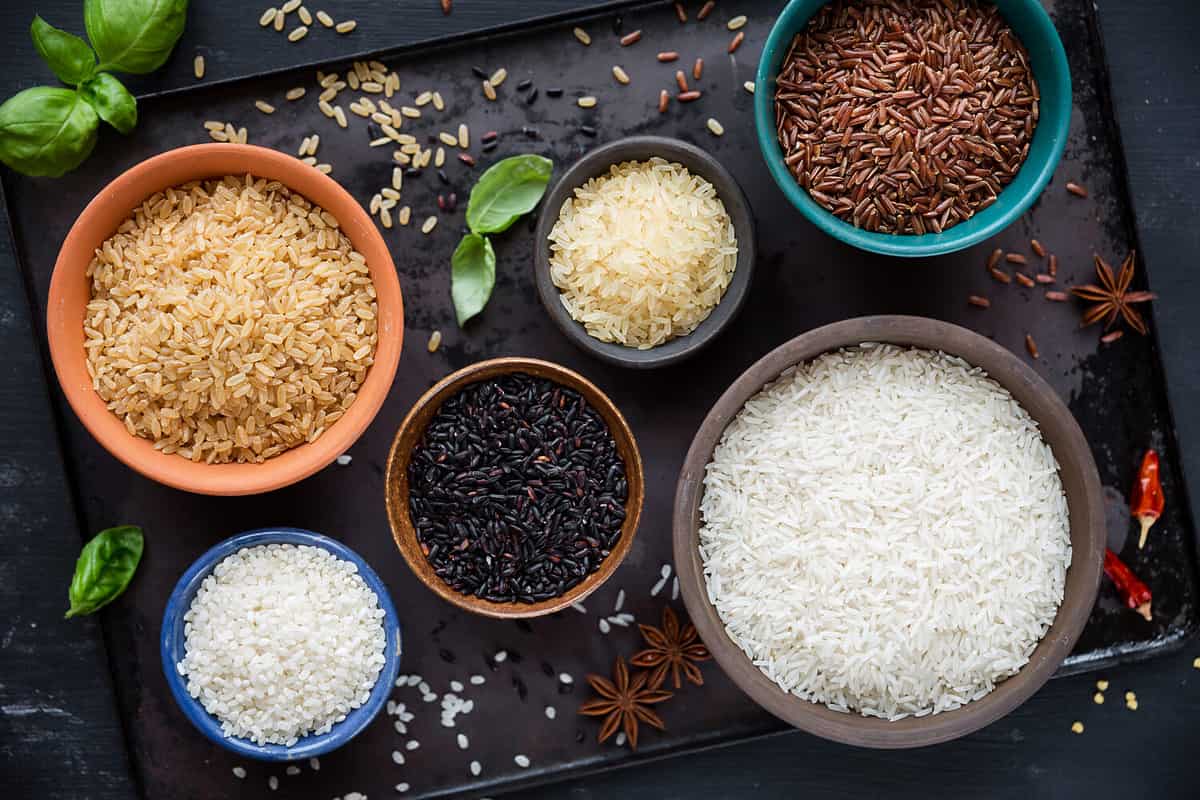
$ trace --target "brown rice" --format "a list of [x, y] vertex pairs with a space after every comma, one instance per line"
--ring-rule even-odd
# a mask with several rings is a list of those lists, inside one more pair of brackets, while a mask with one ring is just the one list
[[132, 435], [150, 439], [158, 450], [204, 463], [260, 462], [318, 437], [350, 408], [372, 362], [377, 343], [377, 302], [367, 263], [341, 231], [336, 218], [276, 181], [233, 176], [167, 189], [148, 198], [97, 251], [87, 273], [93, 285], [84, 323], [87, 367], [95, 389]]

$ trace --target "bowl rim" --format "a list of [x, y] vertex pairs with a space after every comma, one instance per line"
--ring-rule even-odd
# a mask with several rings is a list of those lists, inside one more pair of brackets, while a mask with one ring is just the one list
[[[705, 418], [690, 445], [676, 487], [672, 523], [673, 553], [686, 610], [715, 659], [732, 681], [763, 708], [794, 727], [833, 741], [859, 746], [891, 749], [924, 746], [958, 738], [998, 720], [1029, 698], [1051, 677], [1078, 639], [1094, 605], [1099, 586], [1106, 533], [1102, 488], [1094, 458], [1078, 423], [1055, 391], [1024, 361], [991, 340], [958, 325], [923, 317], [885, 315], [854, 318], [812, 329], [775, 348], [744, 371], [719, 398]], [[868, 341], [943, 351], [981, 368], [1016, 398], [1044, 431], [1054, 425], [1062, 442], [1053, 451], [1062, 475], [1068, 463], [1078, 468], [1081, 485], [1074, 496], [1064, 487], [1072, 514], [1071, 531], [1081, 530], [1082, 548], [1072, 535], [1072, 557], [1062, 600], [1053, 622], [1025, 665], [986, 696], [954, 710], [891, 722], [854, 713], [842, 713], [782, 691], [732, 642], [708, 596], [698, 545], [698, 520], [705, 468], [720, 437], [746, 401], [785, 370], [825, 353]]]
[[[370, 425], [391, 390], [402, 347], [404, 323], [403, 296], [387, 244], [366, 212], [342, 185], [288, 154], [255, 145], [208, 143], [171, 149], [137, 163], [106, 184], [85, 207], [64, 239], [54, 266], [47, 301], [46, 325], [51, 359], [61, 391], [84, 427], [108, 453], [141, 475], [180, 490], [209, 495], [252, 495], [284, 487], [317, 473], [348, 449]], [[68, 303], [68, 295], [86, 283], [86, 270], [94, 249], [115, 231], [102, 221], [119, 213], [121, 220], [152, 194], [187, 181], [246, 174], [278, 181], [335, 216], [341, 229], [367, 260], [379, 310], [379, 332], [374, 359], [351, 407], [314, 442], [298, 445], [262, 463], [208, 464], [158, 452], [150, 440], [129, 434], [119, 418], [108, 409], [88, 379], [82, 343], [83, 304]]]
[[[1038, 128], [1049, 127], [1051, 156], [1039, 164], [1023, 163], [1020, 171], [1035, 167], [1035, 178], [1023, 194], [1016, 196], [1010, 190], [1011, 184], [1002, 188], [999, 198], [1016, 198], [996, 218], [968, 233], [954, 233], [954, 227], [941, 234], [885, 234], [863, 230], [837, 218], [814, 201], [807, 191], [801, 188], [786, 166], [776, 137], [772, 85], [776, 57], [783, 59], [793, 36], [827, 2], [822, 2], [810, 11], [806, 8], [815, 0], [790, 0], [776, 19], [764, 44], [755, 75], [756, 92], [753, 101], [756, 136], [763, 159], [773, 180], [790, 202], [802, 215], [823, 232], [845, 243], [867, 252], [902, 257], [921, 257], [947, 254], [964, 249], [994, 236], [1009, 226], [1036, 201], [1051, 179], [1065, 149], [1072, 110], [1072, 90], [1070, 70], [1063, 45], [1051, 18], [1038, 0], [998, 0], [1002, 16], [1007, 5], [1020, 5], [1030, 16], [1031, 26], [1039, 31], [1050, 49], [1050, 63], [1044, 65], [1043, 75], [1051, 75], [1064, 83], [1058, 104], [1048, 116], [1044, 98]], [[1053, 126], [1047, 126], [1048, 117], [1053, 117]]]
[[[534, 276], [538, 295], [551, 320], [573, 344], [607, 363], [634, 369], [652, 369], [677, 363], [691, 357], [710, 344], [736, 319], [745, 303], [753, 276], [756, 257], [756, 237], [753, 211], [745, 192], [734, 177], [717, 158], [700, 147], [677, 138], [653, 135], [632, 135], [604, 143], [582, 155], [556, 182], [541, 205], [536, 223], [534, 249]], [[550, 233], [566, 200], [589, 179], [605, 174], [612, 165], [631, 160], [643, 161], [655, 156], [680, 163], [713, 185], [726, 208], [737, 237], [738, 249], [733, 277], [720, 301], [692, 332], [646, 350], [599, 340], [589, 335], [583, 325], [572, 318], [560, 300], [560, 293], [550, 276]]]
[[[499, 619], [526, 619], [555, 613], [583, 600], [612, 577], [629, 552], [637, 533], [644, 501], [644, 477], [642, 461], [634, 433], [614, 402], [593, 383], [575, 371], [553, 362], [531, 357], [499, 357], [474, 363], [455, 371], [438, 381], [416, 401], [398, 428], [388, 454], [385, 471], [385, 496], [389, 525], [393, 540], [410, 569], [425, 587], [447, 602], [472, 613]], [[548, 379], [578, 391], [605, 421], [624, 460], [628, 492], [625, 508], [626, 517], [617, 545], [601, 563], [599, 568], [563, 594], [537, 603], [498, 603], [456, 592], [434, 575], [418, 544], [407, 506], [407, 466], [411, 457], [410, 438], [414, 443], [425, 431], [421, 416], [435, 414], [445, 400], [472, 384], [514, 372], [523, 372]]]
[[[259, 761], [282, 762], [322, 755], [340, 747], [359, 733], [377, 716], [390, 695], [403, 652], [401, 630], [397, 612], [383, 581], [359, 554], [333, 538], [304, 529], [283, 526], [256, 529], [237, 534], [214, 545], [193, 562], [176, 583], [165, 605], [160, 634], [160, 662], [172, 696], [187, 719], [205, 737], [228, 750]], [[327, 550], [338, 558], [355, 564], [359, 574], [377, 597], [380, 607], [384, 610], [385, 660], [368, 700], [325, 734], [303, 736], [291, 747], [275, 744], [259, 745], [240, 737], [225, 737], [218, 720], [188, 693], [185, 680], [177, 671], [175, 654], [183, 655], [183, 618], [202, 582], [224, 558], [243, 549], [268, 544], [289, 544], [314, 546]]]

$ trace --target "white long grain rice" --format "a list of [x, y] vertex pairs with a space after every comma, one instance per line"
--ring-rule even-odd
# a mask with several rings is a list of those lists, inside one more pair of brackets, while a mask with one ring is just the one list
[[385, 661], [384, 611], [354, 565], [319, 547], [272, 544], [242, 549], [222, 560], [203, 582], [185, 615], [185, 655], [176, 668], [186, 680], [188, 692], [221, 722], [224, 735], [246, 738], [256, 743], [294, 744], [302, 735], [327, 732], [368, 699]]
[[209, 463], [264, 460], [299, 444], [314, 441], [351, 406], [371, 364], [377, 340], [375, 291], [365, 259], [353, 249], [334, 217], [279, 183], [247, 176], [191, 183], [154, 194], [97, 251], [86, 273], [92, 285], [84, 323], [86, 363], [96, 391], [132, 434], [152, 440], [158, 450]]
[[738, 248], [734, 227], [712, 184], [678, 164], [654, 157], [646, 162], [624, 162], [580, 187], [564, 203], [549, 237], [551, 247], [550, 272], [566, 310], [595, 338], [645, 350], [693, 331], [720, 301], [733, 276]]
[[961, 360], [939, 353], [876, 344], [824, 355], [785, 373], [746, 404], [724, 433], [705, 474], [700, 545], [708, 593], [734, 642], [783, 690], [836, 709], [894, 720], [953, 709], [984, 696], [1023, 666], [1057, 614], [1071, 557], [1066, 503], [1054, 456], [1027, 412], [1001, 386]]

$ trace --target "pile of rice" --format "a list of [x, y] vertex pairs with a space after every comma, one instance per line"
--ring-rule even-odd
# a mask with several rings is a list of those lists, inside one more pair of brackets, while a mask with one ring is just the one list
[[550, 272], [566, 310], [595, 338], [645, 350], [692, 332], [720, 301], [731, 280], [736, 264], [737, 242], [732, 222], [712, 184], [678, 164], [654, 157], [647, 162], [627, 162], [612, 166], [608, 174], [590, 180], [565, 201], [549, 237], [551, 247]]
[[314, 441], [351, 406], [373, 360], [377, 342], [376, 296], [366, 263], [339, 228], [336, 218], [277, 182], [245, 176], [191, 183], [153, 195], [98, 249], [87, 271], [92, 287], [84, 323], [87, 366], [96, 391], [132, 434], [150, 439], [158, 450], [209, 463], [262, 461], [299, 444]]
[[960, 359], [936, 352], [867, 344], [822, 356], [787, 372], [748, 401], [724, 433], [705, 474], [700, 545], [708, 593], [734, 642], [783, 690], [835, 709], [893, 720], [953, 709], [983, 696], [1022, 667], [1055, 618], [1071, 557], [1067, 507], [1054, 456], [1027, 412], [1001, 386]]
[[302, 735], [325, 733], [368, 699], [385, 661], [384, 613], [376, 596], [358, 573], [356, 566], [319, 547], [272, 544], [242, 549], [222, 560], [202, 584], [185, 616], [185, 655], [176, 668], [187, 680], [187, 691], [221, 722], [224, 735], [249, 739], [257, 744], [294, 745]]

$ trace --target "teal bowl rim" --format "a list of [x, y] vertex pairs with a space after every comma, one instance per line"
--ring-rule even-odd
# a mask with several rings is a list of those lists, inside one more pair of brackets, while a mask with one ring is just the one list
[[[1031, 56], [1031, 65], [1041, 90], [1040, 117], [1029, 156], [1013, 182], [1004, 188], [994, 204], [941, 234], [899, 235], [869, 232], [842, 221], [815, 202], [786, 167], [776, 136], [772, 87], [781, 61], [795, 33], [827, 2], [823, 0], [791, 0], [776, 20], [764, 45], [756, 71], [754, 106], [755, 126], [759, 147], [771, 176], [790, 202], [812, 223], [832, 237], [863, 250], [879, 254], [906, 257], [921, 257], [955, 252], [981, 242], [1005, 229], [1031, 206], [1049, 182], [1065, 148], [1072, 109], [1072, 90], [1070, 72], [1062, 42], [1049, 16], [1038, 0], [994, 0], [1009, 25], [1034, 31], [1049, 52], [1045, 62]], [[1037, 162], [1032, 161], [1037, 143], [1048, 136], [1048, 154]], [[1033, 180], [1020, 188], [1025, 172], [1035, 170]], [[1032, 38], [1017, 34], [1028, 50]], [[1020, 25], [1013, 24], [1014, 10], [1021, 15]], [[1046, 103], [1048, 96], [1059, 101], [1052, 107]]]

